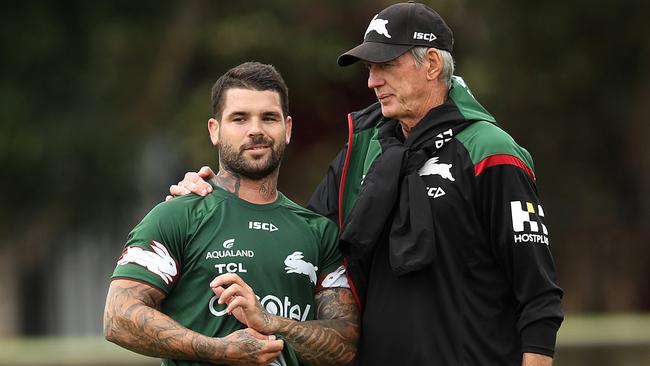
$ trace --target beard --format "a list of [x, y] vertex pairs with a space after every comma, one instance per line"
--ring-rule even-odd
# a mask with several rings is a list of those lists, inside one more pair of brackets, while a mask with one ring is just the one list
[[[251, 139], [251, 141], [243, 145], [238, 149], [233, 146], [222, 141], [218, 145], [218, 149], [220, 160], [225, 170], [252, 180], [260, 180], [272, 174], [280, 165], [286, 145], [285, 141], [281, 141], [277, 146], [273, 143], [274, 141], [264, 136], [258, 135]], [[262, 144], [268, 145], [271, 151], [270, 155], [258, 158], [250, 159], [245, 158], [244, 153], [250, 146]]]

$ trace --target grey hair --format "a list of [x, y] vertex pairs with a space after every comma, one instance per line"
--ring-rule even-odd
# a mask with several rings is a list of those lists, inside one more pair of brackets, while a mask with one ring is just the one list
[[[441, 72], [440, 77], [445, 83], [448, 88], [451, 88], [452, 82], [451, 78], [454, 72], [454, 61], [452, 56], [450, 52], [440, 49], [436, 49], [439, 53], [441, 57], [443, 63]], [[422, 65], [425, 59], [429, 47], [413, 47], [410, 51], [415, 61], [417, 67]]]

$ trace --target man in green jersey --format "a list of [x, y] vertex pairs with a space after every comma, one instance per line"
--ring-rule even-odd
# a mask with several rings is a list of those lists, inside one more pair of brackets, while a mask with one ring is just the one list
[[349, 287], [342, 260], [337, 248], [337, 228], [335, 223], [294, 203], [277, 190], [278, 171], [285, 147], [290, 142], [292, 121], [288, 114], [288, 91], [280, 74], [271, 66], [258, 63], [245, 63], [227, 71], [215, 84], [212, 91], [212, 117], [208, 122], [209, 137], [219, 152], [219, 171], [210, 182], [213, 193], [206, 196], [188, 195], [159, 204], [132, 230], [114, 272], [108, 293], [104, 317], [104, 333], [108, 340], [138, 353], [163, 358], [163, 365], [230, 364], [234, 365], [309, 364], [346, 365], [354, 362], [358, 336], [358, 310]]

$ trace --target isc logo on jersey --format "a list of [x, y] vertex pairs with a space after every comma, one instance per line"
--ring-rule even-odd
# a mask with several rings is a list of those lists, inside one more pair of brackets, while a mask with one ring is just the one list
[[249, 229], [254, 230], [260, 230], [272, 232], [280, 230], [272, 223], [268, 222], [263, 222], [249, 221], [248, 226]]

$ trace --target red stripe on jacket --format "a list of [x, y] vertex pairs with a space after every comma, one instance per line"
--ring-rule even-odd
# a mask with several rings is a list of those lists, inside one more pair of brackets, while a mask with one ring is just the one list
[[[339, 198], [338, 202], [339, 208], [338, 214], [339, 218], [339, 228], [342, 233], [344, 226], [343, 213], [343, 199], [348, 168], [351, 156], [353, 145], [354, 129], [352, 113], [348, 114], [348, 146], [342, 172], [339, 190]], [[363, 309], [363, 307], [357, 292], [356, 287], [348, 271], [348, 263], [346, 258], [344, 258], [344, 266], [346, 270], [345, 274], [348, 280], [351, 291], [359, 309]]]
[[512, 155], [502, 154], [498, 154], [496, 155], [492, 155], [485, 158], [475, 165], [474, 169], [475, 171], [475, 176], [479, 176], [482, 172], [489, 168], [493, 166], [502, 165], [512, 165], [517, 167], [525, 171], [534, 182], [536, 179], [535, 175], [531, 168], [526, 165], [522, 160], [517, 157]]

